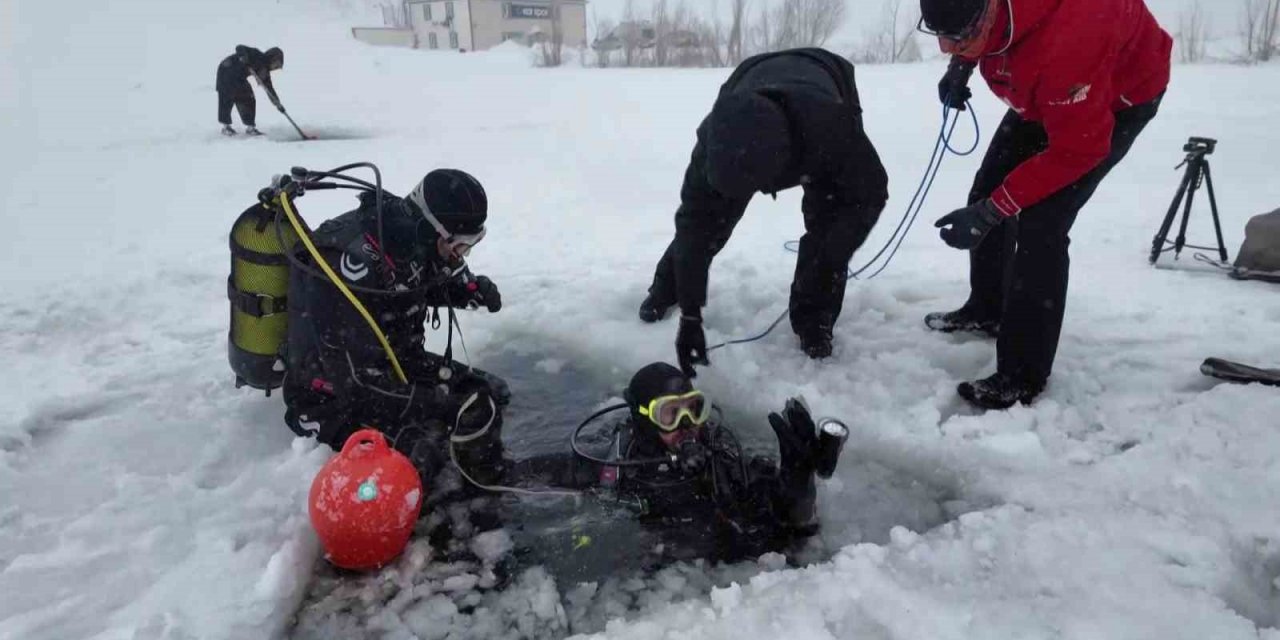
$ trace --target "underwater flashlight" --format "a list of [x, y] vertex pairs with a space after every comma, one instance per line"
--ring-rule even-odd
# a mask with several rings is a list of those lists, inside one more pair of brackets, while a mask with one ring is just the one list
[[815, 454], [815, 471], [818, 476], [824, 479], [830, 478], [835, 470], [844, 445], [847, 440], [849, 433], [848, 427], [842, 422], [833, 418], [824, 418], [818, 422], [818, 439]]

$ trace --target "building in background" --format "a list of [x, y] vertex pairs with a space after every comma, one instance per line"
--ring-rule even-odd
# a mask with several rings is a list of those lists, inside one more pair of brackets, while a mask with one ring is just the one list
[[403, 0], [399, 6], [383, 8], [385, 28], [353, 28], [353, 35], [359, 40], [377, 45], [404, 46], [427, 49], [484, 50], [510, 40], [527, 45], [534, 45], [553, 39], [558, 33], [564, 47], [577, 48], [587, 45], [586, 0]]

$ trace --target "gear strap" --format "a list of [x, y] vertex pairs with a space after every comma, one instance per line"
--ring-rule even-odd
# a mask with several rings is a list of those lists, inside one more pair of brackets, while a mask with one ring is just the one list
[[228, 277], [227, 286], [227, 295], [232, 304], [234, 309], [251, 316], [258, 318], [287, 312], [287, 296], [278, 297], [265, 294], [245, 292], [238, 289], [234, 286], [232, 277]]

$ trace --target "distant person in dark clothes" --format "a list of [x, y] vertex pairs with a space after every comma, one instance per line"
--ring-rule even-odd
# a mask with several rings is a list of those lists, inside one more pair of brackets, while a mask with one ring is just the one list
[[256, 100], [248, 79], [251, 75], [263, 87], [272, 103], [279, 108], [280, 102], [271, 83], [270, 72], [283, 68], [283, 51], [275, 46], [265, 52], [239, 44], [234, 54], [223, 59], [219, 65], [216, 78], [216, 88], [218, 96], [218, 120], [223, 126], [222, 131], [223, 135], [236, 135], [236, 131], [231, 125], [231, 108], [235, 106], [248, 135], [261, 135], [256, 126]]
[[1171, 37], [1162, 30], [1142, 0], [921, 0], [922, 29], [938, 37], [942, 51], [954, 56], [938, 89], [942, 101], [961, 109], [969, 96], [968, 77], [977, 65], [992, 92], [1011, 107], [992, 139], [965, 206], [938, 220], [943, 240], [954, 248], [970, 250], [970, 299], [957, 311], [928, 314], [925, 324], [941, 332], [971, 330], [998, 336], [996, 374], [958, 386], [960, 396], [981, 408], [1000, 409], [1032, 401], [1045, 387], [1053, 366], [1063, 322], [1068, 280], [1070, 228], [1103, 179], [1121, 161], [1145, 126], [1154, 118], [1170, 79]]
[[790, 321], [804, 352], [814, 359], [832, 354], [832, 331], [842, 307], [850, 258], [866, 239], [887, 200], [887, 176], [876, 151], [864, 132], [852, 64], [834, 54], [816, 47], [765, 54], [746, 59], [722, 86], [715, 104], [697, 130], [697, 140], [681, 191], [681, 204], [675, 216], [676, 236], [658, 263], [650, 289], [638, 312], [644, 322], [657, 322], [676, 304], [682, 312], [676, 350], [683, 373], [694, 376], [693, 364], [708, 364], [701, 310], [706, 303], [710, 265], [715, 255], [723, 248], [755, 192], [771, 194], [797, 186], [804, 188], [803, 211], [806, 233], [802, 236], [790, 297]]

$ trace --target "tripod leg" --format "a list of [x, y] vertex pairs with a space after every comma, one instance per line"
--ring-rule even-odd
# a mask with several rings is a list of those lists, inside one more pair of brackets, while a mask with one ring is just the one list
[[1205, 182], [1210, 200], [1212, 216], [1218, 243], [1219, 253], [1221, 261], [1225, 263], [1228, 261], [1228, 255], [1223, 238], [1214, 188], [1211, 176], [1210, 166], [1206, 158], [1203, 169]]
[[1185, 201], [1183, 214], [1178, 235], [1175, 241], [1174, 254], [1176, 260], [1185, 245], [1186, 239], [1186, 234], [1195, 193], [1200, 183], [1202, 167], [1198, 160], [1194, 160], [1189, 164], [1189, 169], [1193, 171], [1192, 178], [1189, 183]]
[[1192, 170], [1189, 165], [1181, 181], [1179, 188], [1153, 241], [1149, 262], [1154, 265], [1162, 252], [1177, 212], [1187, 191], [1192, 174]]

